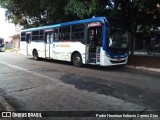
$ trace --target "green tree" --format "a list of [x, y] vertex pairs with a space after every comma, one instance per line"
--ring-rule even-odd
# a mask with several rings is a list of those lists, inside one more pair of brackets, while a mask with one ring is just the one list
[[104, 15], [106, 3], [106, 0], [100, 0], [102, 1], [98, 0], [69, 0], [69, 1], [65, 7], [65, 12], [67, 15], [71, 15], [75, 17], [75, 19], [82, 19], [91, 17], [96, 16], [100, 16]]
[[160, 16], [160, 5], [159, 0], [0, 0], [0, 6], [1, 6], [7, 9], [6, 15], [13, 23], [23, 25], [25, 28], [46, 25], [51, 24], [68, 21], [79, 19], [90, 18], [94, 16], [106, 16], [115, 17], [123, 20], [127, 27], [127, 28], [131, 35], [130, 44], [131, 42], [131, 52], [133, 55], [133, 48], [135, 36], [138, 27], [141, 26], [141, 30], [146, 31], [144, 32], [149, 33], [151, 28], [156, 28], [156, 26], [159, 26]]
[[158, 5], [160, 6], [160, 4], [158, 0], [70, 0], [65, 8], [65, 12], [72, 15], [82, 19], [85, 18], [92, 17], [93, 15], [100, 16], [108, 16], [116, 18], [118, 18], [124, 21], [131, 36], [130, 39], [131, 55], [133, 55], [134, 43], [135, 35], [138, 28], [140, 25], [141, 30], [142, 30], [147, 33], [149, 33], [151, 29], [152, 28], [158, 26], [160, 19], [160, 7], [158, 7], [156, 6]]
[[25, 28], [39, 26], [56, 23], [59, 22], [69, 19], [69, 17], [65, 16], [64, 9], [65, 4], [66, 6], [67, 1], [61, 0], [0, 0], [0, 4], [2, 7], [7, 9], [6, 14], [7, 18], [13, 22], [13, 23], [23, 25]]
[[108, 12], [108, 14], [114, 17], [118, 17], [118, 18], [123, 20], [126, 24], [129, 32], [130, 32], [131, 37], [130, 42], [131, 51], [131, 55], [133, 55], [134, 41], [136, 32], [139, 26], [144, 29], [141, 29], [146, 32], [149, 32], [153, 27], [158, 26], [159, 22], [158, 21], [160, 20], [159, 17], [160, 10], [157, 6], [159, 2], [158, 0], [116, 0], [112, 2], [114, 2], [114, 6], [113, 6], [109, 3], [113, 0], [109, 0], [108, 5], [109, 7], [110, 5], [110, 12]]

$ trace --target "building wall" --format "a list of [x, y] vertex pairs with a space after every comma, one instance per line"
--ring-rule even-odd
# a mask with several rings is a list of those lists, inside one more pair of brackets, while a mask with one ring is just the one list
[[160, 32], [156, 32], [155, 34], [155, 32], [151, 32], [151, 34], [147, 36], [144, 36], [142, 32], [138, 32], [140, 33], [136, 33], [135, 40], [135, 50], [146, 50], [147, 48], [148, 47], [149, 47], [151, 43], [151, 39], [155, 38], [156, 39], [156, 43], [159, 44], [160, 44]]
[[5, 49], [12, 49], [13, 47], [13, 43], [11, 42], [5, 42]]
[[16, 50], [17, 52], [20, 48], [20, 35], [18, 34], [16, 34], [10, 37], [13, 39], [11, 40], [12, 44], [12, 48]]
[[19, 37], [15, 37], [14, 39], [13, 37], [13, 46], [14, 48], [19, 50], [20, 46], [20, 38]]

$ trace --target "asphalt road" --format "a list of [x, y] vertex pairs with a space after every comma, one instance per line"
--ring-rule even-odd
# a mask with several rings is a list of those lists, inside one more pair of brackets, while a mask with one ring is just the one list
[[[8, 53], [0, 52], [0, 95], [17, 111], [137, 111], [145, 114], [145, 112], [151, 110], [156, 111], [160, 110], [160, 74], [155, 72], [144, 71], [125, 68], [124, 66], [106, 67], [102, 67], [92, 66], [86, 65], [80, 68], [73, 67], [71, 63], [59, 61], [51, 60], [43, 60], [37, 61], [33, 60], [31, 56], [27, 56], [13, 53]], [[83, 119], [89, 120], [94, 118], [91, 117], [89, 118], [71, 118], [76, 120]], [[123, 120], [127, 119], [132, 119], [136, 120], [138, 118], [132, 118], [120, 118]], [[53, 118], [57, 120], [62, 118]], [[116, 118], [108, 118], [111, 119], [118, 119]], [[150, 118], [144, 118], [147, 119], [152, 119]]]

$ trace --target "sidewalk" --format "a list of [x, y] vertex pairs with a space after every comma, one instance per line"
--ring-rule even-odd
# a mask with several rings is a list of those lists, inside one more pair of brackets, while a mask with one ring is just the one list
[[126, 65], [127, 68], [135, 69], [149, 71], [156, 72], [160, 72], [160, 69], [156, 68], [152, 68], [144, 67], [136, 66]]
[[20, 52], [20, 50], [15, 48], [11, 48], [13, 49], [6, 49], [5, 52], [13, 52], [19, 54]]
[[2, 104], [0, 102], [0, 111], [6, 111]]
[[148, 54], [146, 50], [135, 50], [133, 54], [139, 56], [153, 56], [160, 57], [160, 53], [158, 52], [157, 52], [154, 54]]
[[155, 55], [153, 54], [147, 54], [146, 50], [135, 50], [133, 54], [133, 56], [129, 56], [127, 67], [130, 68], [135, 69], [148, 70], [146, 71], [160, 72], [160, 53], [155, 53]]

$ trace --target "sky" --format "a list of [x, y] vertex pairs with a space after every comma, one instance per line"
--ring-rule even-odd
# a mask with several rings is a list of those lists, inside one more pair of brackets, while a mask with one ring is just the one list
[[5, 14], [5, 9], [1, 8], [0, 9], [0, 38], [6, 38], [14, 34], [15, 32], [15, 25], [12, 23], [8, 23], [8, 21], [6, 21]]

